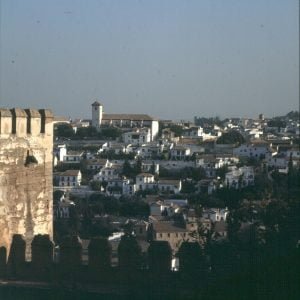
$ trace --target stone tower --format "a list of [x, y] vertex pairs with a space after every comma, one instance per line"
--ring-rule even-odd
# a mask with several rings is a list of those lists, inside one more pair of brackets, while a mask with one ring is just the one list
[[48, 110], [21, 109], [15, 108], [13, 109], [0, 109], [0, 247], [3, 246], [7, 249], [7, 255], [9, 255], [10, 245], [14, 234], [21, 234], [24, 238], [26, 242], [26, 260], [30, 259], [31, 255], [31, 242], [34, 236], [38, 234], [48, 234], [52, 240], [53, 232], [53, 226], [52, 197], [53, 191], [52, 180], [52, 172], [53, 126], [53, 114]]
[[97, 129], [98, 131], [100, 127], [102, 122], [103, 110], [103, 105], [97, 101], [95, 101], [92, 105], [92, 126], [96, 127]]

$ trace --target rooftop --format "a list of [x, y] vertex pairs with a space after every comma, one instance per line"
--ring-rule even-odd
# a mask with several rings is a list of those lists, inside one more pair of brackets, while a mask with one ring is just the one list
[[183, 228], [176, 226], [171, 222], [157, 221], [159, 222], [153, 222], [153, 229], [155, 232], [159, 232], [163, 233], [168, 232], [166, 233], [181, 232], [185, 232], [189, 231], [187, 230], [184, 228]]
[[103, 114], [102, 120], [124, 120], [141, 121], [153, 121], [154, 119], [148, 115], [144, 114]]
[[80, 170], [67, 170], [61, 173], [60, 172], [60, 176], [78, 176], [80, 172]]

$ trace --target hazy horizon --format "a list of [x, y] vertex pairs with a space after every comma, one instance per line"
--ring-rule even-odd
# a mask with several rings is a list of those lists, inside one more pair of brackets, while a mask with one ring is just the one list
[[299, 2], [295, 0], [226, 0], [167, 0], [163, 1], [71, 0], [0, 0], [0, 107], [46, 107], [52, 109], [55, 114], [75, 118], [91, 118], [91, 102], [97, 100], [103, 103], [105, 113], [145, 113], [161, 119], [191, 119], [195, 116], [214, 117], [257, 117], [260, 112], [269, 117], [285, 114], [292, 110], [299, 110]]

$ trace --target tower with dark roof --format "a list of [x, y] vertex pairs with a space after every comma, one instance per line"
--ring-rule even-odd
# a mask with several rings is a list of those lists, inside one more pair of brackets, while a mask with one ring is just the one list
[[102, 122], [103, 112], [103, 105], [97, 101], [96, 100], [93, 104], [92, 102], [92, 126], [93, 126], [99, 130], [100, 127]]

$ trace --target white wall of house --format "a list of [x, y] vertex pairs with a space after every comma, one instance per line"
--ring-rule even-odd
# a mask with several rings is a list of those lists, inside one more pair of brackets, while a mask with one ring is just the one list
[[283, 169], [287, 168], [288, 166], [288, 158], [286, 157], [281, 157], [276, 155], [274, 156], [268, 157], [268, 159], [266, 161], [267, 166], [272, 167]]
[[298, 148], [299, 149], [295, 149], [287, 150], [286, 155], [289, 159], [291, 155], [293, 157], [291, 158], [296, 158], [300, 159], [300, 149]]
[[58, 177], [59, 182], [59, 186], [65, 186], [76, 187], [80, 186], [81, 182], [82, 176], [81, 172], [79, 170], [76, 175], [75, 172], [68, 172], [71, 171], [76, 171], [74, 170], [70, 170], [60, 174]]
[[103, 168], [95, 175], [94, 175], [93, 179], [99, 181], [107, 181], [120, 178], [119, 177], [119, 169], [114, 167], [105, 167], [107, 168]]
[[68, 155], [67, 154], [67, 150], [66, 145], [58, 145], [56, 151], [58, 158], [59, 161], [63, 161], [64, 160], [64, 156]]
[[164, 192], [168, 192], [176, 194], [179, 194], [181, 190], [182, 186], [181, 180], [159, 180], [157, 183], [157, 187], [159, 191]]
[[137, 191], [142, 190], [154, 189], [155, 188], [155, 184], [154, 175], [153, 175], [149, 173], [142, 173], [136, 176], [136, 189]]
[[148, 128], [144, 128], [141, 130], [139, 129], [137, 130], [123, 133], [123, 139], [125, 144], [131, 144], [135, 146], [140, 145], [145, 143], [149, 143], [151, 140], [151, 130]]
[[267, 156], [266, 155], [269, 151], [270, 153], [270, 149], [268, 145], [264, 146], [258, 145], [244, 144], [234, 149], [233, 150], [233, 154], [238, 156], [242, 156], [250, 158], [255, 158], [259, 159], [261, 157]]
[[227, 208], [223, 209], [217, 208], [210, 208], [208, 209], [204, 209], [202, 213], [202, 216], [203, 218], [211, 220], [213, 222], [217, 222], [222, 220], [226, 221], [227, 217], [229, 213], [229, 211]]
[[145, 158], [152, 158], [150, 157], [161, 155], [163, 151], [164, 147], [164, 145], [159, 145], [155, 143], [156, 144], [150, 143], [152, 144], [144, 144], [139, 147], [139, 152], [138, 152], [140, 157]]
[[151, 123], [151, 141], [152, 141], [157, 137], [159, 130], [159, 122], [157, 120], [153, 120]]
[[[253, 167], [243, 167], [234, 170], [225, 174], [225, 184], [229, 186], [231, 188], [237, 188], [235, 189], [246, 187], [252, 185], [254, 185], [254, 172]], [[241, 185], [240, 187], [239, 185], [239, 181]]]
[[183, 160], [190, 156], [191, 155], [191, 151], [190, 148], [186, 147], [176, 146], [170, 150], [170, 153], [171, 159], [179, 160]]
[[187, 129], [184, 130], [182, 136], [185, 138], [198, 138], [203, 136], [203, 128], [199, 126], [200, 127], [196, 127], [197, 126]]
[[143, 172], [148, 173], [150, 173], [154, 168], [154, 173], [157, 174], [159, 174], [159, 163], [152, 161], [142, 161], [142, 165], [141, 167]]

